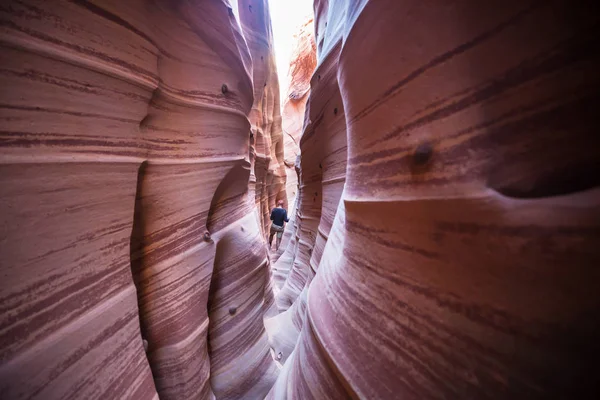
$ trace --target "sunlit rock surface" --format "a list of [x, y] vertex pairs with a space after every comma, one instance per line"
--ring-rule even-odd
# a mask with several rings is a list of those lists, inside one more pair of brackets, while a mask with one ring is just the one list
[[310, 92], [310, 80], [316, 66], [316, 45], [314, 39], [314, 31], [313, 16], [308, 16], [306, 20], [299, 28], [295, 36], [295, 45], [292, 50], [287, 80], [287, 91], [286, 96], [283, 100], [282, 113], [282, 126], [284, 137], [284, 150], [287, 178], [287, 187], [288, 203], [292, 203], [291, 199], [296, 198], [298, 181], [295, 167], [296, 159], [300, 152], [299, 144], [304, 122], [305, 108]]
[[271, 343], [287, 362], [269, 396], [274, 399], [347, 398], [383, 399], [598, 398], [597, 372], [600, 296], [596, 286], [600, 273], [600, 208], [599, 175], [600, 144], [595, 115], [599, 106], [599, 19], [590, 2], [547, 1], [316, 1], [314, 5], [318, 62], [312, 81], [301, 148], [301, 175], [297, 225], [298, 239], [289, 275], [275, 301], [283, 314], [266, 321]]
[[[275, 281], [279, 287], [287, 274], [293, 253], [292, 249], [296, 240], [295, 217], [296, 196], [298, 191], [299, 159], [300, 148], [299, 144], [305, 118], [305, 107], [310, 91], [310, 80], [316, 66], [316, 47], [314, 39], [314, 28], [312, 14], [298, 27], [298, 31], [294, 36], [295, 44], [292, 50], [287, 79], [285, 81], [287, 86], [286, 95], [283, 100], [282, 113], [282, 128], [283, 132], [286, 179], [286, 189], [288, 204], [288, 214], [293, 218], [287, 225], [279, 251], [272, 253], [271, 261], [276, 263], [273, 269]], [[278, 258], [286, 252], [287, 261], [277, 264]]]
[[239, 1], [239, 5], [220, 1], [3, 1], [0, 10], [2, 51], [1, 58], [0, 233], [0, 395], [3, 399], [132, 398], [140, 399], [261, 398], [270, 390], [279, 370], [271, 356], [262, 319], [274, 306], [265, 241], [268, 213], [277, 196], [285, 198], [285, 177], [277, 80], [273, 60], [269, 13], [265, 2]]
[[600, 250], [600, 140], [596, 126], [600, 80], [600, 19], [591, 1], [315, 0], [316, 68], [306, 88], [306, 77], [297, 79], [301, 101], [310, 93], [301, 125], [294, 109], [290, 140], [300, 126], [299, 190], [285, 248], [272, 270], [265, 243], [271, 209], [278, 198], [286, 200], [286, 139], [282, 133], [267, 0], [10, 1], [1, 3], [0, 146], [0, 395], [1, 399], [261, 399], [495, 399], [598, 398]]

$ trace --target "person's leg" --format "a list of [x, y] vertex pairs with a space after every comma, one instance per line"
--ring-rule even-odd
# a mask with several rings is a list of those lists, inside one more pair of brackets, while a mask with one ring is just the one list
[[278, 250], [281, 242], [283, 233], [282, 232], [278, 232], [277, 234], [276, 245], [276, 250]]
[[271, 249], [274, 233], [272, 230], [269, 235], [269, 249]]

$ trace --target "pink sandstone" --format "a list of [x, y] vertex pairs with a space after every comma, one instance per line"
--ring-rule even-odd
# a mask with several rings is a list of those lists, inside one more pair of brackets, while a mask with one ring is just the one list
[[[600, 136], [595, 132], [600, 83], [599, 18], [593, 2], [490, 0], [314, 0], [314, 55], [309, 22], [301, 31], [282, 121], [268, 0], [6, 0], [0, 6], [0, 120], [0, 398], [5, 399], [414, 399], [493, 399], [598, 398], [597, 372], [600, 296], [596, 286], [600, 276]], [[293, 213], [280, 253], [271, 255], [266, 248], [270, 210], [280, 198]]]

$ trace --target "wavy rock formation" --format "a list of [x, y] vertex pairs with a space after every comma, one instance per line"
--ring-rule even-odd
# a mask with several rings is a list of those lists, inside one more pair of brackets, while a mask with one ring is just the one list
[[279, 87], [272, 47], [272, 34], [268, 9], [268, 0], [238, 0], [239, 14], [245, 38], [253, 60], [254, 101], [249, 117], [252, 125], [251, 132], [253, 146], [252, 155], [254, 166], [251, 181], [255, 185], [256, 205], [261, 212], [263, 229], [268, 232], [270, 225], [270, 212], [278, 199], [287, 200], [285, 189], [285, 179], [284, 148], [281, 121], [279, 95]]
[[[310, 80], [316, 66], [316, 47], [313, 34], [314, 28], [312, 14], [298, 27], [298, 33], [294, 36], [296, 41], [295, 46], [292, 51], [287, 80], [287, 89], [282, 108], [282, 125], [284, 141], [284, 149], [286, 173], [286, 189], [289, 214], [292, 218], [287, 225], [279, 251], [272, 253], [271, 261], [275, 263], [273, 270], [276, 285], [280, 288], [289, 270], [294, 244], [296, 239], [295, 220], [296, 195], [298, 191], [299, 157], [300, 149], [299, 145], [305, 118], [305, 108], [310, 92]], [[285, 253], [284, 262], [277, 264], [278, 258]]]
[[301, 142], [301, 174], [298, 215], [299, 240], [290, 273], [276, 301], [284, 313], [268, 321], [271, 344], [288, 359], [269, 397], [274, 399], [337, 398], [423, 399], [428, 398], [597, 398], [597, 371], [600, 295], [595, 287], [600, 274], [600, 190], [600, 137], [595, 133], [594, 112], [599, 106], [599, 19], [590, 2], [544, 1], [370, 1], [316, 0], [314, 6], [318, 62], [307, 107], [307, 122]]
[[284, 148], [287, 182], [288, 203], [292, 204], [296, 196], [298, 183], [295, 165], [300, 151], [299, 145], [304, 123], [305, 108], [310, 92], [310, 81], [316, 66], [316, 45], [314, 39], [314, 25], [312, 16], [307, 16], [306, 21], [301, 24], [295, 37], [296, 43], [292, 51], [287, 80], [287, 94], [283, 101], [282, 112], [282, 126], [284, 137]]
[[[300, 35], [298, 76], [284, 109], [291, 140], [301, 126], [298, 193], [287, 246], [271, 273], [266, 241], [270, 210], [277, 199], [286, 199], [286, 160], [267, 0], [72, 0], [10, 0], [0, 3], [0, 120], [0, 399], [313, 399], [528, 399], [600, 397], [598, 384], [600, 279], [600, 137], [595, 131], [600, 89], [600, 19], [591, 1], [441, 0], [316, 0], [314, 22], [317, 63], [307, 88], [311, 57], [306, 36]], [[304, 120], [300, 110], [307, 96]]]
[[264, 242], [267, 212], [278, 196], [285, 199], [285, 177], [277, 82], [271, 46], [270, 19], [266, 2], [239, 1], [239, 8], [222, 1], [33, 1], [13, 0], [0, 5], [2, 56], [0, 196], [1, 226], [0, 397], [8, 399], [127, 398], [260, 398], [268, 392], [277, 374], [261, 319], [275, 309]]
[[[346, 127], [342, 102], [336, 76], [338, 66], [337, 62], [342, 36], [338, 32], [336, 41], [331, 35], [334, 44], [326, 50], [333, 55], [325, 58], [321, 47], [319, 55], [319, 62], [312, 77], [310, 96], [310, 100], [306, 105], [306, 121], [300, 143], [302, 154], [300, 161], [301, 180], [296, 219], [296, 240], [293, 258], [285, 258], [275, 264], [275, 275], [280, 270], [289, 271], [287, 278], [276, 298], [278, 309], [283, 312], [267, 322], [267, 328], [270, 333], [272, 347], [277, 354], [281, 353], [284, 362], [292, 352], [304, 321], [307, 291], [319, 265], [340, 200], [345, 180], [347, 154]], [[319, 15], [317, 14], [316, 25], [318, 30]], [[292, 263], [287, 267], [283, 265]]]

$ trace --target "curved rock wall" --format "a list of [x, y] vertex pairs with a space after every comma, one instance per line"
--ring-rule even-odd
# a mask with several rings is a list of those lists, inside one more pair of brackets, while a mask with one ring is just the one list
[[131, 398], [257, 398], [265, 395], [276, 378], [277, 368], [271, 357], [262, 319], [274, 306], [264, 239], [269, 210], [277, 197], [286, 198], [277, 81], [271, 47], [270, 19], [266, 2], [239, 1], [239, 5], [217, 0], [195, 1], [15, 1], [4, 1], [0, 7], [2, 59], [0, 174], [1, 235], [0, 397], [4, 399]]
[[313, 16], [308, 16], [306, 21], [300, 26], [295, 37], [296, 42], [291, 57], [287, 80], [287, 87], [286, 96], [283, 100], [282, 113], [282, 126], [284, 137], [284, 148], [287, 182], [288, 203], [291, 207], [296, 196], [298, 182], [295, 164], [300, 151], [299, 145], [302, 134], [305, 117], [305, 108], [310, 92], [310, 81], [316, 66], [316, 45], [314, 39], [314, 31]]
[[[283, 100], [282, 113], [282, 125], [284, 144], [284, 159], [286, 175], [286, 186], [288, 213], [292, 218], [287, 225], [279, 251], [271, 253], [271, 261], [275, 263], [273, 270], [276, 287], [280, 288], [289, 270], [293, 253], [292, 249], [297, 240], [295, 226], [296, 222], [295, 211], [298, 190], [299, 160], [300, 149], [299, 145], [305, 119], [305, 109], [310, 91], [310, 80], [316, 66], [316, 46], [314, 40], [314, 28], [312, 16], [307, 16], [305, 21], [298, 27], [298, 31], [294, 37], [296, 41], [291, 54], [286, 86], [286, 95]], [[279, 257], [283, 255], [289, 247], [283, 263], [277, 263]]]
[[0, 87], [0, 397], [8, 399], [132, 398], [139, 399], [242, 398], [306, 399], [386, 398], [596, 398], [600, 296], [597, 290], [600, 260], [600, 137], [594, 132], [599, 89], [600, 20], [592, 2], [543, 1], [409, 0], [315, 0], [317, 67], [311, 78], [298, 163], [300, 181], [291, 239], [271, 278], [265, 245], [270, 209], [278, 198], [286, 199], [284, 149], [267, 1], [78, 0], [74, 1], [10, 0], [0, 4]]
[[256, 206], [261, 211], [262, 227], [266, 235], [270, 226], [270, 212], [278, 199], [286, 200], [285, 185], [285, 179], [284, 148], [281, 121], [279, 95], [279, 87], [272, 45], [273, 40], [268, 7], [268, 0], [238, 0], [239, 16], [244, 33], [244, 37], [253, 60], [254, 101], [249, 117], [251, 124], [251, 143], [254, 144], [251, 157], [255, 167], [250, 181], [255, 184]]
[[301, 142], [301, 174], [298, 215], [298, 243], [288, 277], [276, 300], [283, 313], [267, 322], [272, 344], [287, 360], [269, 397], [274, 399], [335, 398], [479, 398], [593, 398], [598, 395], [597, 370], [600, 296], [596, 290], [600, 261], [600, 193], [598, 187], [600, 148], [593, 111], [599, 107], [599, 20], [591, 2], [543, 1], [370, 1], [316, 0], [315, 18], [318, 65], [313, 77], [304, 133]]
[[[336, 78], [338, 58], [342, 37], [339, 33], [329, 38], [334, 44], [328, 50], [329, 57], [325, 57], [321, 47], [319, 54], [319, 61], [311, 81], [310, 100], [306, 104], [304, 131], [300, 140], [302, 155], [300, 161], [301, 180], [298, 201], [298, 211], [295, 219], [296, 237], [295, 255], [293, 259], [285, 258], [275, 264], [276, 272], [280, 270], [289, 270], [287, 278], [276, 298], [279, 310], [283, 312], [267, 322], [267, 328], [270, 333], [272, 346], [277, 354], [281, 353], [284, 361], [290, 356], [304, 321], [307, 291], [318, 267], [338, 206], [345, 180], [347, 152], [346, 131], [343, 107]], [[316, 13], [316, 27], [322, 17]], [[289, 268], [282, 267], [284, 263], [292, 263]]]

